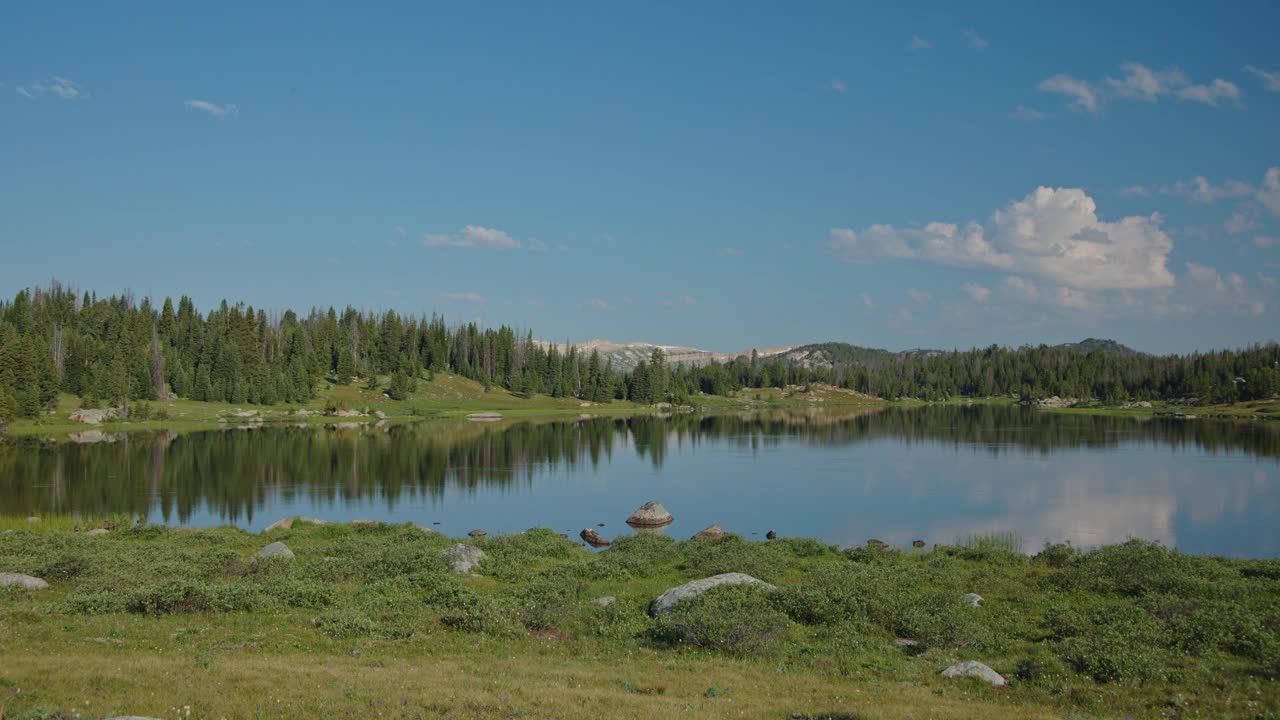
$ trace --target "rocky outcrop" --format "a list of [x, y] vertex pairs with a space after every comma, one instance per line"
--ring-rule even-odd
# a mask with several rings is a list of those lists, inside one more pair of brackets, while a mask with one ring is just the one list
[[1038, 398], [1028, 401], [1023, 400], [1023, 404], [1028, 404], [1039, 409], [1050, 409], [1069, 408], [1083, 401], [1079, 399], [1073, 398], [1063, 398], [1055, 395], [1047, 398]]
[[290, 560], [295, 557], [294, 553], [282, 542], [274, 542], [269, 544], [260, 550], [253, 556], [254, 560], [273, 560], [277, 559], [284, 560]]
[[581, 531], [580, 536], [584, 542], [591, 546], [596, 548], [609, 546], [611, 544], [609, 540], [600, 535], [597, 531], [591, 528], [586, 528]]
[[486, 554], [479, 548], [473, 545], [458, 543], [442, 551], [445, 558], [452, 563], [453, 572], [460, 574], [473, 574], [472, 570], [486, 558]]
[[697, 539], [701, 538], [718, 540], [724, 537], [725, 533], [721, 525], [716, 524], [701, 530], [693, 535], [691, 539]]
[[42, 579], [22, 574], [12, 573], [0, 573], [0, 587], [14, 587], [29, 590], [43, 590], [49, 587], [48, 583]]
[[767, 590], [774, 590], [774, 586], [759, 580], [749, 575], [731, 572], [693, 581], [667, 590], [654, 600], [650, 608], [650, 614], [655, 617], [671, 610], [681, 601], [698, 596], [714, 587], [724, 585], [747, 584], [756, 584]]
[[952, 678], [963, 677], [973, 677], [981, 679], [995, 686], [1002, 686], [1006, 684], [1005, 678], [983, 663], [976, 661], [965, 661], [951, 666], [939, 673], [944, 677]]
[[625, 522], [634, 527], [652, 528], [661, 527], [671, 524], [674, 520], [673, 516], [659, 503], [655, 501], [649, 501], [636, 510]]
[[124, 417], [123, 411], [118, 408], [89, 409], [82, 408], [74, 411], [69, 415], [69, 420], [88, 424], [99, 424], [106, 421], [121, 419]]

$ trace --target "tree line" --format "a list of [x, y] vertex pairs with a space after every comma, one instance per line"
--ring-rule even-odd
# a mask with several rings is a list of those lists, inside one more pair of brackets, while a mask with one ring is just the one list
[[1273, 344], [1239, 350], [1163, 356], [1046, 346], [893, 353], [841, 344], [811, 345], [797, 355], [762, 358], [754, 352], [723, 363], [669, 363], [660, 348], [631, 370], [619, 370], [594, 350], [586, 356], [573, 345], [535, 341], [532, 331], [446, 323], [442, 316], [312, 308], [305, 316], [289, 310], [279, 314], [228, 301], [202, 314], [186, 296], [156, 304], [127, 292], [103, 298], [54, 284], [23, 291], [0, 303], [0, 418], [35, 417], [52, 408], [61, 392], [79, 396], [85, 405], [128, 406], [129, 401], [174, 398], [246, 404], [305, 403], [313, 398], [322, 380], [346, 385], [358, 378], [390, 378], [385, 391], [395, 399], [406, 399], [420, 379], [445, 371], [528, 396], [539, 394], [598, 402], [625, 399], [644, 404], [695, 402], [698, 395], [727, 395], [740, 390], [824, 383], [888, 399], [996, 396], [1097, 398], [1109, 402], [1197, 397], [1200, 402], [1228, 402], [1271, 397], [1280, 391], [1280, 348]]

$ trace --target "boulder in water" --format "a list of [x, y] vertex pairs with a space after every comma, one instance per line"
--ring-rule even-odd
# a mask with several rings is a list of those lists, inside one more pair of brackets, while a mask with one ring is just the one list
[[692, 537], [692, 539], [704, 538], [711, 539], [719, 539], [724, 537], [725, 533], [721, 525], [715, 524], [697, 532]]
[[0, 573], [0, 587], [14, 587], [27, 590], [43, 590], [49, 587], [48, 583], [42, 579], [22, 574], [12, 573]]
[[924, 548], [926, 544], [924, 540], [918, 539], [913, 541], [912, 546], [917, 549]]
[[488, 534], [484, 530], [480, 529], [474, 529], [467, 534], [473, 538], [479, 538], [484, 537]]
[[773, 540], [777, 539], [778, 535], [777, 530], [770, 529], [766, 534], [766, 540]]
[[950, 678], [963, 677], [978, 677], [994, 686], [1006, 686], [1005, 678], [983, 663], [976, 661], [965, 661], [951, 666], [941, 672], [942, 676]]
[[653, 601], [649, 613], [654, 616], [670, 611], [681, 601], [700, 595], [710, 589], [722, 585], [745, 584], [756, 584], [767, 590], [774, 590], [774, 586], [759, 580], [749, 575], [731, 572], [693, 581], [670, 589], [666, 591]]
[[639, 508], [625, 521], [629, 526], [649, 528], [662, 527], [672, 523], [674, 519], [670, 513], [659, 503], [655, 501], [649, 501]]
[[609, 540], [600, 535], [595, 529], [590, 528], [586, 528], [581, 531], [580, 536], [587, 544], [597, 548], [609, 546], [611, 544]]

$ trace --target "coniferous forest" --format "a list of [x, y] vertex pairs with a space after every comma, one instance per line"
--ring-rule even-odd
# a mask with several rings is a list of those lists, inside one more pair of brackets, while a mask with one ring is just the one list
[[1274, 344], [1238, 350], [1162, 356], [1069, 346], [973, 349], [966, 351], [876, 351], [840, 343], [806, 346], [803, 360], [745, 355], [727, 363], [669, 364], [660, 350], [634, 368], [619, 372], [596, 352], [584, 356], [576, 347], [535, 341], [532, 330], [447, 323], [443, 317], [366, 312], [354, 308], [272, 312], [226, 301], [204, 312], [187, 297], [157, 303], [125, 293], [103, 298], [56, 284], [23, 291], [0, 304], [0, 418], [35, 417], [53, 406], [60, 392], [79, 396], [87, 406], [169, 398], [267, 405], [311, 400], [322, 379], [342, 385], [369, 376], [390, 378], [387, 393], [394, 399], [404, 399], [417, 381], [438, 372], [452, 373], [523, 395], [540, 394], [602, 402], [623, 398], [644, 404], [662, 402], [685, 403], [699, 394], [724, 395], [746, 388], [782, 387], [821, 382], [889, 399], [1005, 396], [1095, 398], [1111, 404], [1131, 400], [1190, 399], [1209, 404], [1268, 398], [1280, 392], [1280, 349]]

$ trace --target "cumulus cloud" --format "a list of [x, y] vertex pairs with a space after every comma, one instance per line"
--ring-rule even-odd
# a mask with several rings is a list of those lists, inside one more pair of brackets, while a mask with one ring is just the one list
[[1036, 87], [1041, 91], [1063, 95], [1070, 99], [1069, 109], [1079, 112], [1097, 113], [1099, 109], [1098, 92], [1093, 85], [1087, 82], [1066, 74], [1058, 74], [1044, 80]]
[[1271, 92], [1280, 92], [1280, 71], [1270, 72], [1252, 65], [1247, 65], [1244, 69], [1245, 71], [1255, 75], [1261, 79], [1264, 89]]
[[928, 49], [932, 47], [932, 44], [927, 40], [917, 35], [913, 35], [909, 44], [909, 49]]
[[1195, 83], [1180, 69], [1172, 66], [1162, 69], [1153, 69], [1135, 61], [1120, 64], [1120, 77], [1106, 76], [1099, 85], [1065, 74], [1054, 75], [1038, 84], [1039, 91], [1061, 94], [1070, 99], [1070, 108], [1075, 111], [1098, 113], [1105, 98], [1138, 100], [1153, 103], [1164, 97], [1173, 97], [1181, 101], [1196, 102], [1215, 107], [1226, 102], [1238, 105], [1243, 93], [1237, 85], [1218, 77], [1207, 83]]
[[964, 292], [973, 300], [977, 302], [984, 303], [991, 299], [992, 291], [988, 288], [979, 284], [971, 283], [964, 283], [961, 287]]
[[522, 247], [521, 243], [503, 231], [476, 225], [467, 225], [458, 232], [451, 234], [426, 234], [421, 242], [428, 247], [450, 247], [492, 249], [518, 249]]
[[965, 29], [962, 33], [966, 39], [969, 47], [975, 49], [983, 49], [989, 46], [989, 42], [975, 31], [971, 29]]
[[1004, 283], [1009, 292], [1013, 294], [1015, 298], [1023, 302], [1031, 303], [1035, 303], [1039, 301], [1039, 289], [1035, 283], [1014, 275], [1005, 278]]
[[1099, 219], [1094, 200], [1081, 189], [1041, 187], [1026, 197], [995, 211], [986, 225], [972, 222], [963, 227], [937, 221], [920, 228], [898, 228], [888, 225], [873, 225], [862, 231], [832, 228], [825, 249], [847, 263], [866, 263], [886, 259], [911, 259], [962, 267], [983, 267], [1036, 276], [1071, 288], [1136, 289], [1170, 286], [1175, 281], [1166, 264], [1173, 243], [1161, 227], [1160, 215], [1126, 217], [1112, 223]]
[[1230, 179], [1216, 185], [1203, 176], [1198, 176], [1188, 181], [1178, 181], [1171, 187], [1166, 186], [1158, 189], [1163, 194], [1171, 194], [1181, 196], [1198, 203], [1209, 204], [1223, 199], [1242, 198], [1246, 201], [1246, 211], [1248, 206], [1248, 201], [1253, 201], [1273, 214], [1280, 215], [1280, 166], [1273, 166], [1266, 171], [1261, 183], [1257, 186], [1240, 180]]
[[20, 86], [15, 89], [17, 93], [29, 99], [35, 99], [50, 94], [63, 100], [75, 100], [87, 97], [87, 94], [79, 84], [69, 79], [59, 76], [55, 76], [51, 79], [38, 81], [26, 86]]
[[234, 104], [226, 104], [220, 105], [203, 100], [195, 99], [184, 101], [184, 105], [188, 108], [204, 112], [218, 119], [233, 118], [238, 116], [238, 107]]

